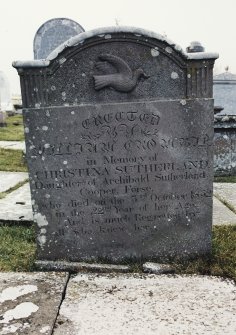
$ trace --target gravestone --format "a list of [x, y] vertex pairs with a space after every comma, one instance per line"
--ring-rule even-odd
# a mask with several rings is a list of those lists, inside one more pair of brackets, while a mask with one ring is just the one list
[[74, 21], [66, 18], [55, 18], [45, 22], [37, 31], [34, 38], [34, 59], [43, 59], [47, 57], [54, 49], [67, 40], [72, 37], [85, 31], [84, 30], [81, 25]]
[[10, 112], [10, 111], [12, 108], [10, 91], [9, 87], [9, 83], [7, 78], [5, 74], [1, 71], [0, 72], [0, 127], [5, 127], [7, 126], [6, 119], [7, 116], [6, 112]]
[[236, 115], [222, 115], [218, 114], [220, 115], [215, 115], [214, 126], [214, 176], [236, 176]]
[[6, 113], [2, 111], [1, 110], [0, 108], [0, 129], [2, 127], [6, 127], [7, 126], [6, 119]]
[[208, 254], [211, 249], [213, 163], [213, 121], [212, 72], [214, 61], [219, 55], [210, 53], [186, 54], [177, 46], [160, 35], [137, 28], [115, 27], [99, 29], [80, 34], [53, 52], [49, 59], [35, 62], [14, 62], [13, 66], [18, 70], [21, 79], [28, 165], [35, 221], [37, 225], [38, 259], [44, 261], [106, 261], [116, 263], [132, 260], [159, 260], [163, 262], [175, 258], [185, 258]]

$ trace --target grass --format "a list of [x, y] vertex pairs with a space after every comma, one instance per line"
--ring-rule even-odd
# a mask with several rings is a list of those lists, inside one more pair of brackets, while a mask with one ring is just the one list
[[0, 171], [13, 171], [17, 172], [21, 171], [23, 172], [27, 172], [27, 167], [24, 158], [23, 153], [21, 150], [17, 150], [5, 149], [0, 148]]
[[212, 255], [207, 258], [201, 257], [192, 261], [175, 264], [174, 265], [177, 274], [195, 274], [208, 275], [219, 276], [232, 279], [236, 282], [236, 225], [228, 225], [226, 226], [214, 226], [213, 228], [212, 251]]
[[0, 130], [0, 141], [23, 141], [24, 139], [23, 120], [23, 119], [22, 115], [15, 115], [13, 116], [7, 117], [6, 121], [7, 125], [7, 127], [1, 127]]
[[33, 227], [13, 226], [7, 226], [1, 225], [0, 228], [0, 271], [30, 271], [34, 270], [34, 263], [36, 246], [35, 245], [35, 233]]
[[236, 183], [236, 176], [220, 176], [222, 177], [218, 176], [220, 177], [214, 177], [214, 182], [229, 183]]
[[[204, 258], [203, 257], [190, 261], [181, 262], [172, 264], [177, 274], [194, 274], [220, 276], [226, 278], [232, 278], [236, 283], [236, 226], [228, 225], [230, 226], [214, 226], [213, 228], [212, 255]], [[2, 225], [0, 228], [0, 271], [31, 271], [35, 269], [33, 265], [35, 258], [35, 252], [36, 248], [35, 241], [35, 233], [33, 227], [11, 226], [11, 227]], [[135, 263], [133, 266], [134, 271], [141, 271], [141, 266]]]

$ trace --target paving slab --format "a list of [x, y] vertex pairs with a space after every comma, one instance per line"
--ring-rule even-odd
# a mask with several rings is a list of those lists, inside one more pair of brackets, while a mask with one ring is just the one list
[[57, 315], [68, 279], [68, 273], [39, 273], [0, 273], [0, 335], [15, 334], [34, 335], [38, 335], [42, 334], [47, 335], [51, 334]]
[[8, 194], [5, 198], [1, 199], [0, 200], [0, 221], [32, 221], [33, 219], [31, 200], [30, 194], [29, 183], [26, 183], [26, 184], [14, 191]]
[[236, 214], [236, 183], [214, 183], [214, 192], [215, 196], [216, 196], [223, 201], [226, 201], [232, 208], [235, 212]]
[[236, 214], [233, 212], [228, 208], [220, 201], [215, 197], [213, 197], [213, 225], [229, 225], [236, 224]]
[[17, 150], [21, 150], [25, 152], [25, 142], [23, 141], [0, 141], [0, 148], [7, 149]]
[[65, 298], [61, 306], [53, 334], [58, 335], [122, 335], [126, 334], [133, 335], [185, 335], [200, 335], [204, 334], [215, 335], [231, 335], [236, 334], [236, 288], [232, 281], [225, 281], [215, 277], [193, 276], [151, 275], [131, 274], [107, 275], [89, 274], [80, 274], [69, 280]]
[[21, 182], [25, 181], [28, 177], [28, 173], [24, 172], [4, 172], [0, 171], [0, 192], [4, 192], [11, 188], [15, 186], [20, 182]]

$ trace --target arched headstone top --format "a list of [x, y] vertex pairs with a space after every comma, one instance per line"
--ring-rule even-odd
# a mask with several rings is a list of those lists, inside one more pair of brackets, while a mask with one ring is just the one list
[[34, 59], [44, 59], [56, 48], [61, 44], [70, 38], [84, 31], [83, 27], [79, 24], [71, 19], [65, 18], [55, 18], [45, 22], [45, 23], [40, 26], [35, 35], [34, 40]]
[[[132, 34], [136, 37], [142, 37], [155, 40], [162, 42], [170, 47], [175, 51], [179, 53], [185, 59], [216, 59], [219, 57], [218, 53], [198, 52], [192, 53], [188, 53], [184, 52], [182, 48], [178, 45], [169, 39], [162, 35], [142, 28], [133, 27], [129, 26], [119, 26], [105, 27], [94, 29], [90, 31], [85, 32], [81, 26], [80, 26], [83, 31], [78, 33], [78, 35], [72, 37], [62, 43], [48, 54], [46, 58], [47, 60], [44, 59], [37, 61], [19, 61], [14, 62], [14, 67], [29, 67], [48, 66], [50, 62], [63, 52], [65, 50], [71, 47], [81, 45], [92, 38], [96, 38], [101, 41], [105, 39], [108, 41], [117, 34], [122, 33], [128, 33]], [[44, 26], [47, 22], [51, 25], [55, 20], [66, 20], [71, 21], [68, 19], [52, 19], [43, 24], [38, 30], [35, 36], [35, 40], [37, 34], [43, 32], [45, 28]]]
[[[64, 103], [71, 105], [82, 103], [109, 101], [125, 101], [145, 99], [184, 99], [190, 97], [212, 97], [212, 70], [214, 61], [219, 54], [202, 52], [190, 54], [185, 53], [179, 46], [161, 35], [140, 28], [115, 26], [97, 29], [85, 32], [71, 38], [52, 51], [46, 60], [24, 61], [13, 62], [13, 66], [17, 68], [21, 76], [33, 76], [37, 73], [41, 78], [42, 83], [35, 89], [42, 94], [41, 105], [60, 105]], [[26, 106], [33, 107], [39, 103], [39, 94], [34, 92], [25, 96], [28, 101], [23, 98]], [[120, 75], [126, 74], [130, 74], [121, 79]], [[128, 81], [124, 88], [122, 85], [124, 81]]]

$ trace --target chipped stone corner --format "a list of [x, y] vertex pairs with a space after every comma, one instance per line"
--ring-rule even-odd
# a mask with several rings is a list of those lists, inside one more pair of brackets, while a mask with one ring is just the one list
[[175, 271], [174, 267], [169, 264], [155, 263], [151, 262], [147, 262], [143, 264], [142, 269], [143, 267], [143, 272], [151, 274], [174, 274], [175, 272]]

